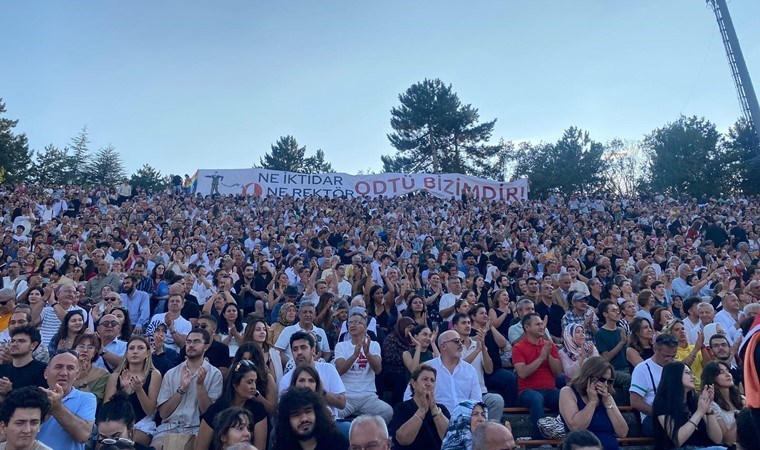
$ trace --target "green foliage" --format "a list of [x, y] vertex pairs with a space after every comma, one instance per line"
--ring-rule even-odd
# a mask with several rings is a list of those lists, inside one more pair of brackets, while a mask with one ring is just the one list
[[728, 191], [729, 165], [729, 157], [719, 144], [721, 137], [714, 124], [703, 118], [681, 116], [677, 121], [666, 125], [651, 132], [644, 140], [644, 146], [649, 153], [651, 178], [649, 184], [651, 190], [659, 192], [685, 193], [691, 195], [717, 195]]
[[145, 191], [151, 193], [163, 191], [165, 189], [170, 185], [170, 181], [169, 176], [163, 176], [160, 171], [147, 164], [145, 164], [130, 177], [130, 184], [133, 188], [140, 187]]
[[325, 154], [321, 149], [317, 150], [314, 156], [306, 157], [306, 146], [300, 147], [294, 136], [288, 135], [279, 138], [277, 142], [271, 146], [271, 153], [266, 153], [260, 160], [260, 167], [265, 169], [286, 171], [304, 173], [324, 173], [333, 171], [331, 164], [326, 161]]
[[26, 134], [14, 135], [13, 130], [18, 123], [18, 120], [12, 120], [1, 116], [6, 112], [5, 105], [0, 98], [0, 182], [4, 182], [12, 184], [17, 184], [27, 181], [32, 164], [32, 158], [33, 152], [29, 149]]
[[115, 186], [121, 183], [126, 176], [121, 157], [114, 147], [109, 144], [108, 146], [100, 149], [91, 157], [86, 166], [85, 177], [85, 184], [89, 184], [105, 186]]
[[330, 163], [326, 161], [324, 151], [318, 148], [314, 156], [309, 157], [305, 158], [304, 163], [304, 171], [307, 173], [327, 173], [334, 172], [334, 170]]
[[742, 118], [731, 127], [723, 139], [723, 144], [729, 160], [729, 171], [732, 175], [729, 179], [731, 187], [747, 195], [753, 195], [760, 194], [760, 157], [757, 151], [757, 143], [752, 128], [746, 119]]
[[385, 172], [405, 172], [460, 173], [477, 175], [491, 170], [492, 159], [496, 157], [502, 147], [486, 144], [491, 137], [496, 120], [480, 123], [478, 110], [470, 105], [463, 105], [450, 85], [445, 85], [440, 79], [430, 80], [426, 79], [420, 83], [416, 83], [399, 96], [400, 106], [391, 109], [391, 126], [395, 131], [387, 136], [391, 144], [398, 152], [394, 155], [381, 156]]
[[45, 148], [43, 152], [37, 152], [31, 175], [32, 181], [40, 184], [55, 185], [57, 186], [73, 184], [70, 175], [70, 169], [71, 159], [67, 148], [60, 149], [52, 144], [48, 144]]
[[601, 188], [606, 180], [605, 174], [608, 163], [602, 157], [605, 150], [604, 145], [591, 139], [588, 133], [575, 127], [569, 127], [557, 142], [552, 144], [544, 143], [535, 144], [525, 143], [519, 145], [512, 158], [516, 164], [514, 174], [520, 177], [527, 177], [529, 181], [531, 194], [535, 196], [545, 196], [552, 193], [577, 194], [593, 192]]
[[87, 126], [85, 125], [75, 137], [71, 141], [67, 151], [68, 157], [68, 184], [83, 185], [89, 182], [87, 171], [90, 159], [89, 140]]

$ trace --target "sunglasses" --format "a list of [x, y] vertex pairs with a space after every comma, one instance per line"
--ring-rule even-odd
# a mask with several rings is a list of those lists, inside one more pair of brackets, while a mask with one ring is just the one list
[[614, 383], [614, 379], [610, 379], [603, 377], [597, 377], [596, 380], [600, 382], [604, 383], [610, 386], [612, 386]]
[[112, 302], [119, 301], [120, 299], [120, 297], [106, 297], [105, 300], [107, 302]]
[[0, 306], [5, 306], [10, 302], [14, 300], [12, 299], [11, 299], [4, 301], [0, 301]]
[[119, 325], [119, 322], [114, 320], [112, 321], [103, 321], [99, 324], [105, 327], [115, 327]]
[[100, 444], [109, 445], [114, 445], [118, 443], [123, 443], [129, 445], [134, 445], [134, 442], [132, 440], [125, 438], [102, 438], [97, 440]]

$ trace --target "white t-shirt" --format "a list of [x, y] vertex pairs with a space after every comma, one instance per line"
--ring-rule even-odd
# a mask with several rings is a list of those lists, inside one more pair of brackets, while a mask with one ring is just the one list
[[276, 341], [275, 346], [277, 348], [284, 351], [289, 361], [292, 359], [292, 355], [290, 347], [290, 337], [298, 331], [304, 331], [308, 333], [313, 332], [320, 349], [323, 352], [327, 352], [331, 351], [326, 334], [321, 328], [313, 325], [311, 330], [306, 330], [301, 327], [300, 323], [296, 323], [296, 324], [285, 327]]
[[[369, 395], [376, 395], [375, 374], [371, 367], [367, 356], [362, 348], [361, 353], [349, 370], [341, 376], [341, 378], [347, 390], [347, 397], [365, 397]], [[335, 356], [336, 360], [339, 358], [346, 360], [350, 359], [354, 353], [355, 345], [350, 341], [337, 343], [335, 349]], [[381, 348], [379, 343], [375, 341], [370, 341], [369, 352], [372, 355], [381, 356]]]
[[[331, 364], [317, 361], [313, 364], [318, 373], [324, 389], [326, 392], [336, 395], [341, 394], [346, 392], [345, 386], [335, 367]], [[293, 373], [292, 370], [283, 375], [282, 379], [280, 380], [278, 392], [280, 397], [282, 396], [283, 392], [289, 388]], [[328, 407], [332, 412], [334, 417], [337, 417], [339, 410], [334, 407]]]
[[[192, 329], [192, 324], [187, 320], [181, 316], [180, 316], [174, 320], [174, 328], [177, 333], [181, 335], [188, 335]], [[154, 315], [145, 331], [146, 336], [152, 336], [156, 328], [161, 324], [166, 324], [165, 319], [167, 313], [160, 313]], [[168, 331], [168, 325], [165, 343], [166, 346], [180, 353], [180, 347], [175, 342], [172, 333]]]
[[[461, 294], [458, 296], [451, 293], [447, 293], [442, 295], [439, 302], [439, 311], [449, 308], [455, 305], [456, 301], [460, 298]], [[450, 321], [453, 317], [454, 313], [453, 313], [446, 317], [441, 317], [446, 321]]]
[[[649, 406], [653, 405], [656, 389], [659, 384], [662, 374], [663, 367], [659, 365], [649, 358], [635, 367], [631, 376], [631, 383], [629, 391], [640, 395]], [[642, 420], [648, 415], [640, 412]]]
[[[233, 336], [228, 345], [229, 349], [229, 355], [231, 358], [234, 357], [239, 347], [239, 345], [236, 339]], [[221, 334], [220, 332], [219, 337], [223, 340], [229, 337], [229, 334]], [[242, 334], [244, 333], [247, 323], [243, 322], [242, 325], [243, 329], [239, 332]]]
[[[470, 364], [474, 367], [477, 373], [480, 386], [482, 393], [486, 394], [488, 391], [484, 381], [483, 355], [482, 352], [478, 352], [478, 354], [473, 360]], [[469, 347], [463, 346], [462, 356], [461, 357], [463, 361], [468, 357], [474, 352], [477, 351], [477, 342], [471, 338]]]

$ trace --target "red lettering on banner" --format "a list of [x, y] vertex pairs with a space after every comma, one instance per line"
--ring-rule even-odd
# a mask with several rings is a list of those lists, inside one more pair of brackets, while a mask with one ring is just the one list
[[370, 186], [368, 182], [364, 181], [361, 181], [356, 183], [355, 187], [355, 191], [359, 194], [361, 195], [365, 195], [369, 194], [370, 190]]
[[387, 189], [386, 183], [381, 180], [374, 180], [372, 186], [374, 192], [372, 193], [375, 195], [380, 195], [385, 193]]
[[511, 198], [515, 200], [513, 201], [518, 201], [517, 193], [519, 189], [515, 187], [511, 187], [507, 189], [506, 201], [512, 201]]
[[423, 178], [423, 184], [424, 188], [430, 190], [435, 189], [435, 179], [431, 177], [427, 177]]

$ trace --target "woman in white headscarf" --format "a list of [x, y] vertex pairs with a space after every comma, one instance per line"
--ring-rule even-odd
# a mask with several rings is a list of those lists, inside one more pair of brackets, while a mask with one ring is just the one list
[[559, 353], [563, 367], [563, 371], [568, 381], [573, 379], [580, 369], [584, 361], [590, 357], [599, 355], [598, 351], [592, 342], [587, 340], [584, 326], [581, 324], [573, 323], [567, 325], [563, 331], [564, 347]]

